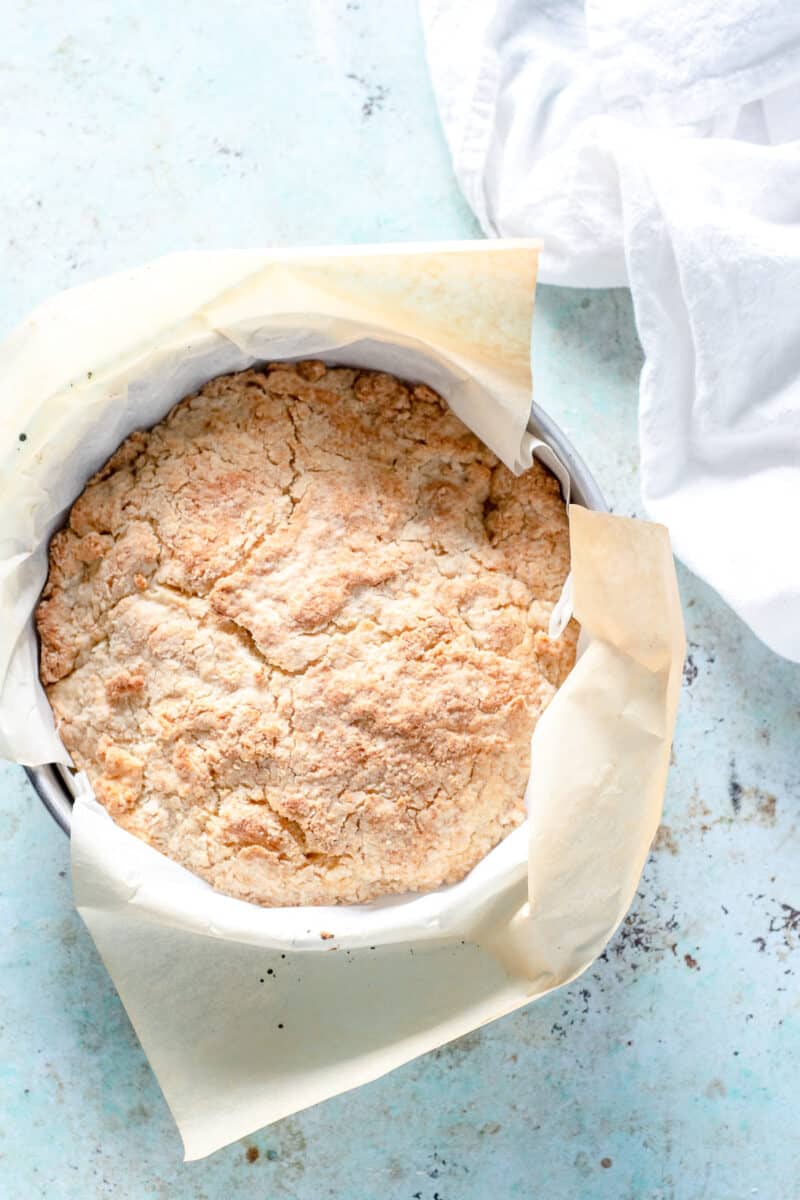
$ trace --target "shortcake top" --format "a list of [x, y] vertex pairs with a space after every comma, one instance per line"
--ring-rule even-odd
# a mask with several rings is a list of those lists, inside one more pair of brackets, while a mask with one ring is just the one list
[[460, 879], [523, 818], [532, 729], [575, 659], [575, 627], [554, 643], [546, 636], [549, 616], [569, 568], [568, 526], [557, 482], [538, 464], [516, 479], [431, 390], [383, 374], [307, 363], [277, 364], [212, 380], [148, 432], [134, 432], [89, 483], [51, 544], [49, 577], [37, 613], [43, 679], [65, 744], [116, 822], [230, 895], [269, 906], [363, 901], [389, 893], [429, 890]]

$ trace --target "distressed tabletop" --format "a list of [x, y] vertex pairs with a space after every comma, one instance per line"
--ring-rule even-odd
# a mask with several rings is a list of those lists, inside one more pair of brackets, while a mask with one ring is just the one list
[[[631, 913], [603, 957], [576, 984], [365, 1087], [300, 1114], [195, 1164], [182, 1164], [178, 1135], [123, 1010], [70, 899], [67, 841], [40, 806], [19, 767], [0, 766], [2, 941], [0, 945], [0, 1194], [8, 1200], [160, 1197], [437, 1200], [561, 1199], [791, 1200], [800, 1194], [800, 1141], [796, 1133], [800, 1046], [797, 994], [800, 934], [800, 878], [797, 819], [800, 808], [800, 671], [766, 650], [704, 584], [680, 571], [690, 649], [662, 826]], [[189, 5], [6, 0], [0, 20], [0, 106], [5, 134], [0, 203], [2, 238], [1, 333], [52, 292], [176, 248], [462, 238], [479, 233], [455, 186], [434, 109], [415, 6], [410, 0], [196, 3]], [[617, 513], [639, 514], [635, 395], [641, 359], [627, 293], [542, 289], [538, 297], [534, 340], [537, 398], [578, 443]]]

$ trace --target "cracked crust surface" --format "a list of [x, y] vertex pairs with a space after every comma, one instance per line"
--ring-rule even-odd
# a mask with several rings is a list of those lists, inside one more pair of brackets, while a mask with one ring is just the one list
[[117, 823], [230, 895], [266, 905], [362, 902], [390, 892], [425, 891], [459, 880], [523, 818], [531, 733], [539, 715], [575, 661], [575, 628], [551, 643], [545, 629], [569, 567], [567, 519], [556, 480], [538, 464], [516, 479], [427, 386], [406, 385], [388, 375], [310, 363], [278, 364], [215, 379], [181, 402], [152, 431], [133, 433], [89, 483], [50, 546], [50, 573], [37, 611], [42, 675], [64, 743]]

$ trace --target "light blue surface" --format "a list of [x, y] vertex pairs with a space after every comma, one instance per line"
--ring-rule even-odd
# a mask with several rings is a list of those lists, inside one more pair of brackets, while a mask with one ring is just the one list
[[[800, 1196], [798, 963], [800, 959], [800, 879], [797, 820], [800, 809], [800, 672], [763, 648], [706, 587], [681, 571], [690, 652], [662, 829], [630, 916], [604, 957], [573, 986], [359, 1090], [281, 1123], [200, 1163], [183, 1165], [172, 1120], [88, 935], [70, 906], [67, 841], [42, 809], [18, 767], [0, 768], [1, 924], [0, 1022], [0, 1197], [117, 1198], [413, 1200], [669, 1200], [792, 1200]], [[62, 288], [179, 248], [471, 237], [478, 232], [455, 187], [435, 115], [414, 4], [407, 0], [195, 3], [191, 5], [6, 0], [0, 16], [0, 106], [5, 133], [0, 203], [3, 235], [0, 328], [5, 333], [35, 302]], [[617, 512], [637, 513], [636, 384], [640, 358], [627, 294], [540, 290], [535, 327], [537, 398], [576, 440]]]

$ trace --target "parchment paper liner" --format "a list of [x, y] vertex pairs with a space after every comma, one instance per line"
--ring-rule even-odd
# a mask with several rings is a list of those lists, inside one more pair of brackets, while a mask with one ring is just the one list
[[[460, 884], [431, 895], [343, 908], [265, 910], [223, 897], [116, 826], [88, 794], [77, 800], [73, 817], [73, 885], [77, 904], [117, 987], [179, 1126], [189, 1159], [204, 1155], [276, 1119], [349, 1089], [567, 982], [591, 964], [627, 911], [660, 817], [684, 648], [679, 600], [667, 533], [662, 527], [570, 507], [574, 611], [589, 639], [586, 649], [534, 732], [528, 822], [503, 842]], [[529, 347], [538, 244], [491, 242], [436, 246], [178, 255], [61, 295], [39, 309], [7, 341], [0, 356], [0, 604], [0, 753], [28, 764], [67, 760], [39, 681], [31, 614], [47, 572], [46, 543], [85, 481], [132, 429], [152, 424], [205, 379], [264, 359], [313, 356], [383, 369], [430, 383], [513, 471], [529, 466], [534, 439], [525, 431], [531, 400]]]

